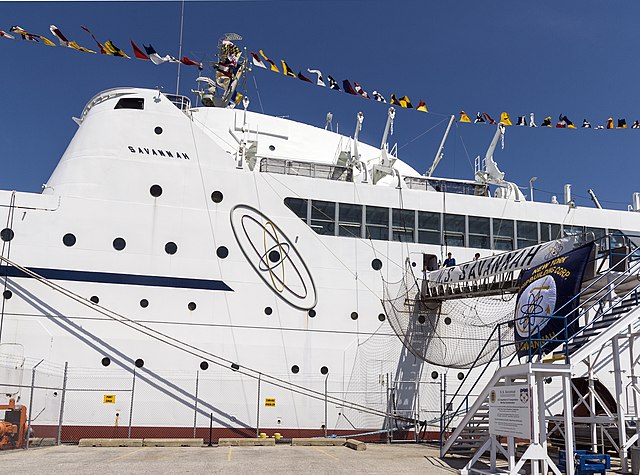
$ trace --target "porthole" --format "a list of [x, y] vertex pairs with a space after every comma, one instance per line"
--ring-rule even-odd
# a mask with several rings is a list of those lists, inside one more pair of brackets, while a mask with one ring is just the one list
[[224, 246], [219, 246], [216, 252], [218, 257], [222, 259], [226, 258], [228, 255], [228, 249]]
[[217, 191], [212, 192], [211, 197], [212, 201], [216, 203], [220, 203], [223, 199], [223, 195], [222, 192], [215, 190]]
[[0, 233], [0, 238], [1, 240], [6, 242], [11, 241], [14, 237], [14, 233], [12, 229], [8, 228], [4, 228]]
[[123, 238], [119, 237], [115, 239], [114, 238], [113, 245], [114, 249], [118, 251], [119, 251], [123, 250], [126, 246], [126, 242]]
[[157, 184], [155, 184], [150, 187], [150, 195], [156, 198], [160, 196], [161, 196], [163, 191], [161, 186]]
[[432, 379], [437, 379], [438, 377], [439, 376], [437, 371], [433, 371], [431, 374]]
[[412, 267], [416, 267], [417, 263], [416, 265], [416, 262], [412, 262], [411, 265]]
[[295, 374], [299, 373], [299, 367], [297, 365], [293, 365], [291, 368], [291, 372]]
[[465, 377], [463, 372], [459, 372], [457, 375], [457, 379], [461, 381], [464, 380], [464, 376]]
[[381, 322], [385, 321], [386, 317], [384, 313], [380, 313], [378, 316], [378, 320]]
[[176, 253], [177, 251], [177, 245], [173, 242], [167, 242], [165, 245], [165, 252], [170, 255], [172, 255]]
[[139, 305], [143, 308], [147, 308], [149, 304], [149, 301], [146, 299], [141, 299]]
[[98, 304], [99, 302], [99, 297], [95, 295], [90, 297], [90, 301], [94, 303], [94, 304]]
[[138, 368], [142, 368], [144, 365], [144, 360], [139, 358], [135, 360], [135, 366]]
[[64, 245], [68, 247], [74, 246], [76, 242], [76, 238], [75, 235], [71, 233], [68, 233], [64, 235], [62, 240]]
[[240, 366], [238, 365], [239, 364], [233, 363], [232, 362], [231, 367], [234, 371], [236, 371], [240, 369]]
[[163, 129], [160, 127], [158, 126], [154, 128], [154, 130], [155, 134], [159, 135], [163, 133]]
[[271, 262], [274, 263], [278, 262], [280, 259], [280, 254], [277, 250], [273, 250], [269, 252], [268, 257]]
[[419, 315], [418, 317], [418, 321], [420, 324], [424, 324], [426, 320], [425, 316], [423, 315]]
[[265, 307], [264, 312], [267, 315], [271, 315], [273, 311], [271, 307]]
[[382, 267], [382, 262], [380, 259], [376, 258], [377, 259], [372, 260], [371, 265], [374, 270], [380, 270]]
[[3, 293], [3, 298], [7, 300], [11, 298], [12, 298], [12, 291], [8, 290], [5, 290]]
[[316, 315], [316, 311], [314, 309], [310, 309], [308, 312], [308, 316], [312, 318], [314, 318]]
[[444, 322], [446, 325], [450, 325], [451, 323], [451, 318], [449, 317], [445, 317]]
[[210, 367], [209, 366], [208, 362], [204, 361], [203, 360], [200, 364], [200, 369], [202, 370], [206, 370]]
[[322, 366], [320, 370], [320, 371], [322, 375], [326, 375], [330, 372], [329, 371], [328, 367], [324, 366]]
[[358, 313], [356, 312], [352, 312], [350, 316], [352, 320], [357, 320], [358, 318]]
[[109, 357], [105, 357], [101, 359], [101, 364], [106, 367], [110, 365], [111, 361]]
[[269, 147], [268, 147], [270, 151], [275, 151], [275, 146], [273, 145], [269, 145]]
[[188, 308], [190, 311], [194, 311], [196, 308], [196, 303], [194, 302], [189, 302], [188, 304]]

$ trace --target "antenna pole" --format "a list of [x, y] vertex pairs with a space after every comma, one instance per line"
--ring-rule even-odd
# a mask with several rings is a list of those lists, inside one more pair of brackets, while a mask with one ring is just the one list
[[181, 13], [180, 31], [179, 46], [178, 65], [177, 74], [176, 95], [179, 95], [180, 73], [181, 62], [182, 56], [182, 48], [183, 32], [184, 10], [185, 1], [182, 0]]
[[426, 174], [427, 177], [431, 177], [437, 166], [443, 157], [443, 153], [444, 145], [451, 128], [452, 124], [455, 119], [455, 115], [451, 115], [446, 131], [443, 137], [435, 157], [433, 162]]

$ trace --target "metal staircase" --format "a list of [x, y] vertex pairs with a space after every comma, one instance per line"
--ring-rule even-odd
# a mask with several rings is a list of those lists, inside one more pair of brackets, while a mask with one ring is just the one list
[[[614, 256], [609, 249], [608, 268], [596, 271], [594, 277], [584, 284], [581, 291], [574, 299], [581, 299], [578, 309], [569, 317], [552, 317], [565, 319], [565, 327], [575, 322], [582, 324], [573, 335], [567, 337], [560, 332], [553, 339], [543, 342], [528, 357], [529, 364], [571, 368], [572, 372], [578, 364], [610, 342], [617, 348], [617, 336], [624, 332], [640, 318], [640, 262], [637, 250]], [[443, 414], [441, 456], [451, 454], [471, 456], [480, 449], [484, 451], [490, 438], [488, 416], [489, 408], [488, 399], [491, 389], [509, 374], [513, 374], [513, 366], [509, 366], [515, 359], [516, 353], [505, 363], [502, 359], [502, 354], [508, 354], [506, 347], [516, 344], [512, 342], [502, 342], [483, 369], [471, 377], [477, 378], [465, 396], [458, 389], [451, 399], [451, 403], [459, 402], [458, 407], [449, 414]], [[476, 397], [471, 394], [489, 368], [495, 371], [496, 363], [499, 367], [484, 388]], [[500, 335], [500, 325], [514, 325], [511, 321], [496, 326], [487, 343]], [[551, 358], [545, 356], [552, 348], [556, 348]]]

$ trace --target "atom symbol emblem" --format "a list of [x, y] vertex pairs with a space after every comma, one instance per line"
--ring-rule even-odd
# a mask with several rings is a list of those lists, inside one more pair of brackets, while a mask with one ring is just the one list
[[549, 317], [555, 309], [557, 291], [554, 279], [550, 276], [546, 276], [536, 280], [527, 286], [518, 299], [516, 310], [516, 331], [521, 337], [526, 338], [541, 331], [549, 322]]

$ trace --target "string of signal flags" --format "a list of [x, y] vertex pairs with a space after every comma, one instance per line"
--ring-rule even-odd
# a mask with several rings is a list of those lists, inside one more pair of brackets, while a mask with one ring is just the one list
[[[373, 90], [371, 94], [367, 93], [359, 83], [343, 79], [341, 88], [338, 82], [330, 75], [325, 78], [320, 70], [308, 68], [308, 73], [315, 75], [315, 85], [323, 87], [338, 91], [383, 103], [388, 102], [378, 90]], [[196, 66], [199, 70], [203, 70], [203, 63], [184, 56], [180, 59], [167, 54], [161, 57], [151, 45], [143, 44], [144, 51], [130, 39], [134, 57], [139, 60], [147, 60], [156, 65], [167, 63], [179, 63], [189, 66]], [[242, 39], [238, 35], [233, 38], [229, 37], [222, 42], [222, 51], [226, 57], [213, 65], [217, 72], [229, 76], [231, 68], [237, 66], [242, 52], [230, 39]], [[0, 29], [0, 38], [15, 40], [17, 35], [26, 41], [41, 43], [47, 46], [57, 46], [54, 42], [42, 35], [30, 32], [19, 26], [12, 26], [8, 32]], [[110, 40], [101, 43], [86, 26], [80, 27], [91, 36], [100, 54], [130, 59], [132, 58]], [[97, 54], [97, 52], [68, 39], [57, 26], [50, 24], [50, 31], [59, 42], [59, 46], [71, 48], [84, 53]], [[262, 49], [258, 53], [250, 52], [253, 66], [280, 74], [280, 70], [274, 61], [268, 58]], [[425, 113], [429, 112], [426, 104], [421, 98], [415, 109], [407, 94], [399, 98], [391, 93], [389, 103], [405, 109], [412, 109]], [[588, 120], [584, 119], [580, 128], [607, 129], [627, 129], [626, 118], [618, 118], [616, 124], [611, 116], [604, 124], [592, 126]], [[471, 120], [467, 113], [460, 111], [458, 123], [497, 124], [495, 120], [486, 112], [478, 112], [475, 119]], [[567, 116], [561, 114], [554, 126], [550, 115], [545, 118], [539, 127], [576, 129], [577, 128]], [[295, 73], [285, 60], [281, 60], [282, 75], [295, 78], [313, 84], [312, 80], [301, 72]], [[526, 116], [518, 116], [515, 126], [537, 127], [534, 114], [530, 112], [528, 121]], [[508, 112], [501, 112], [500, 121], [506, 126], [514, 125]], [[630, 129], [640, 129], [640, 121], [635, 120]]]

